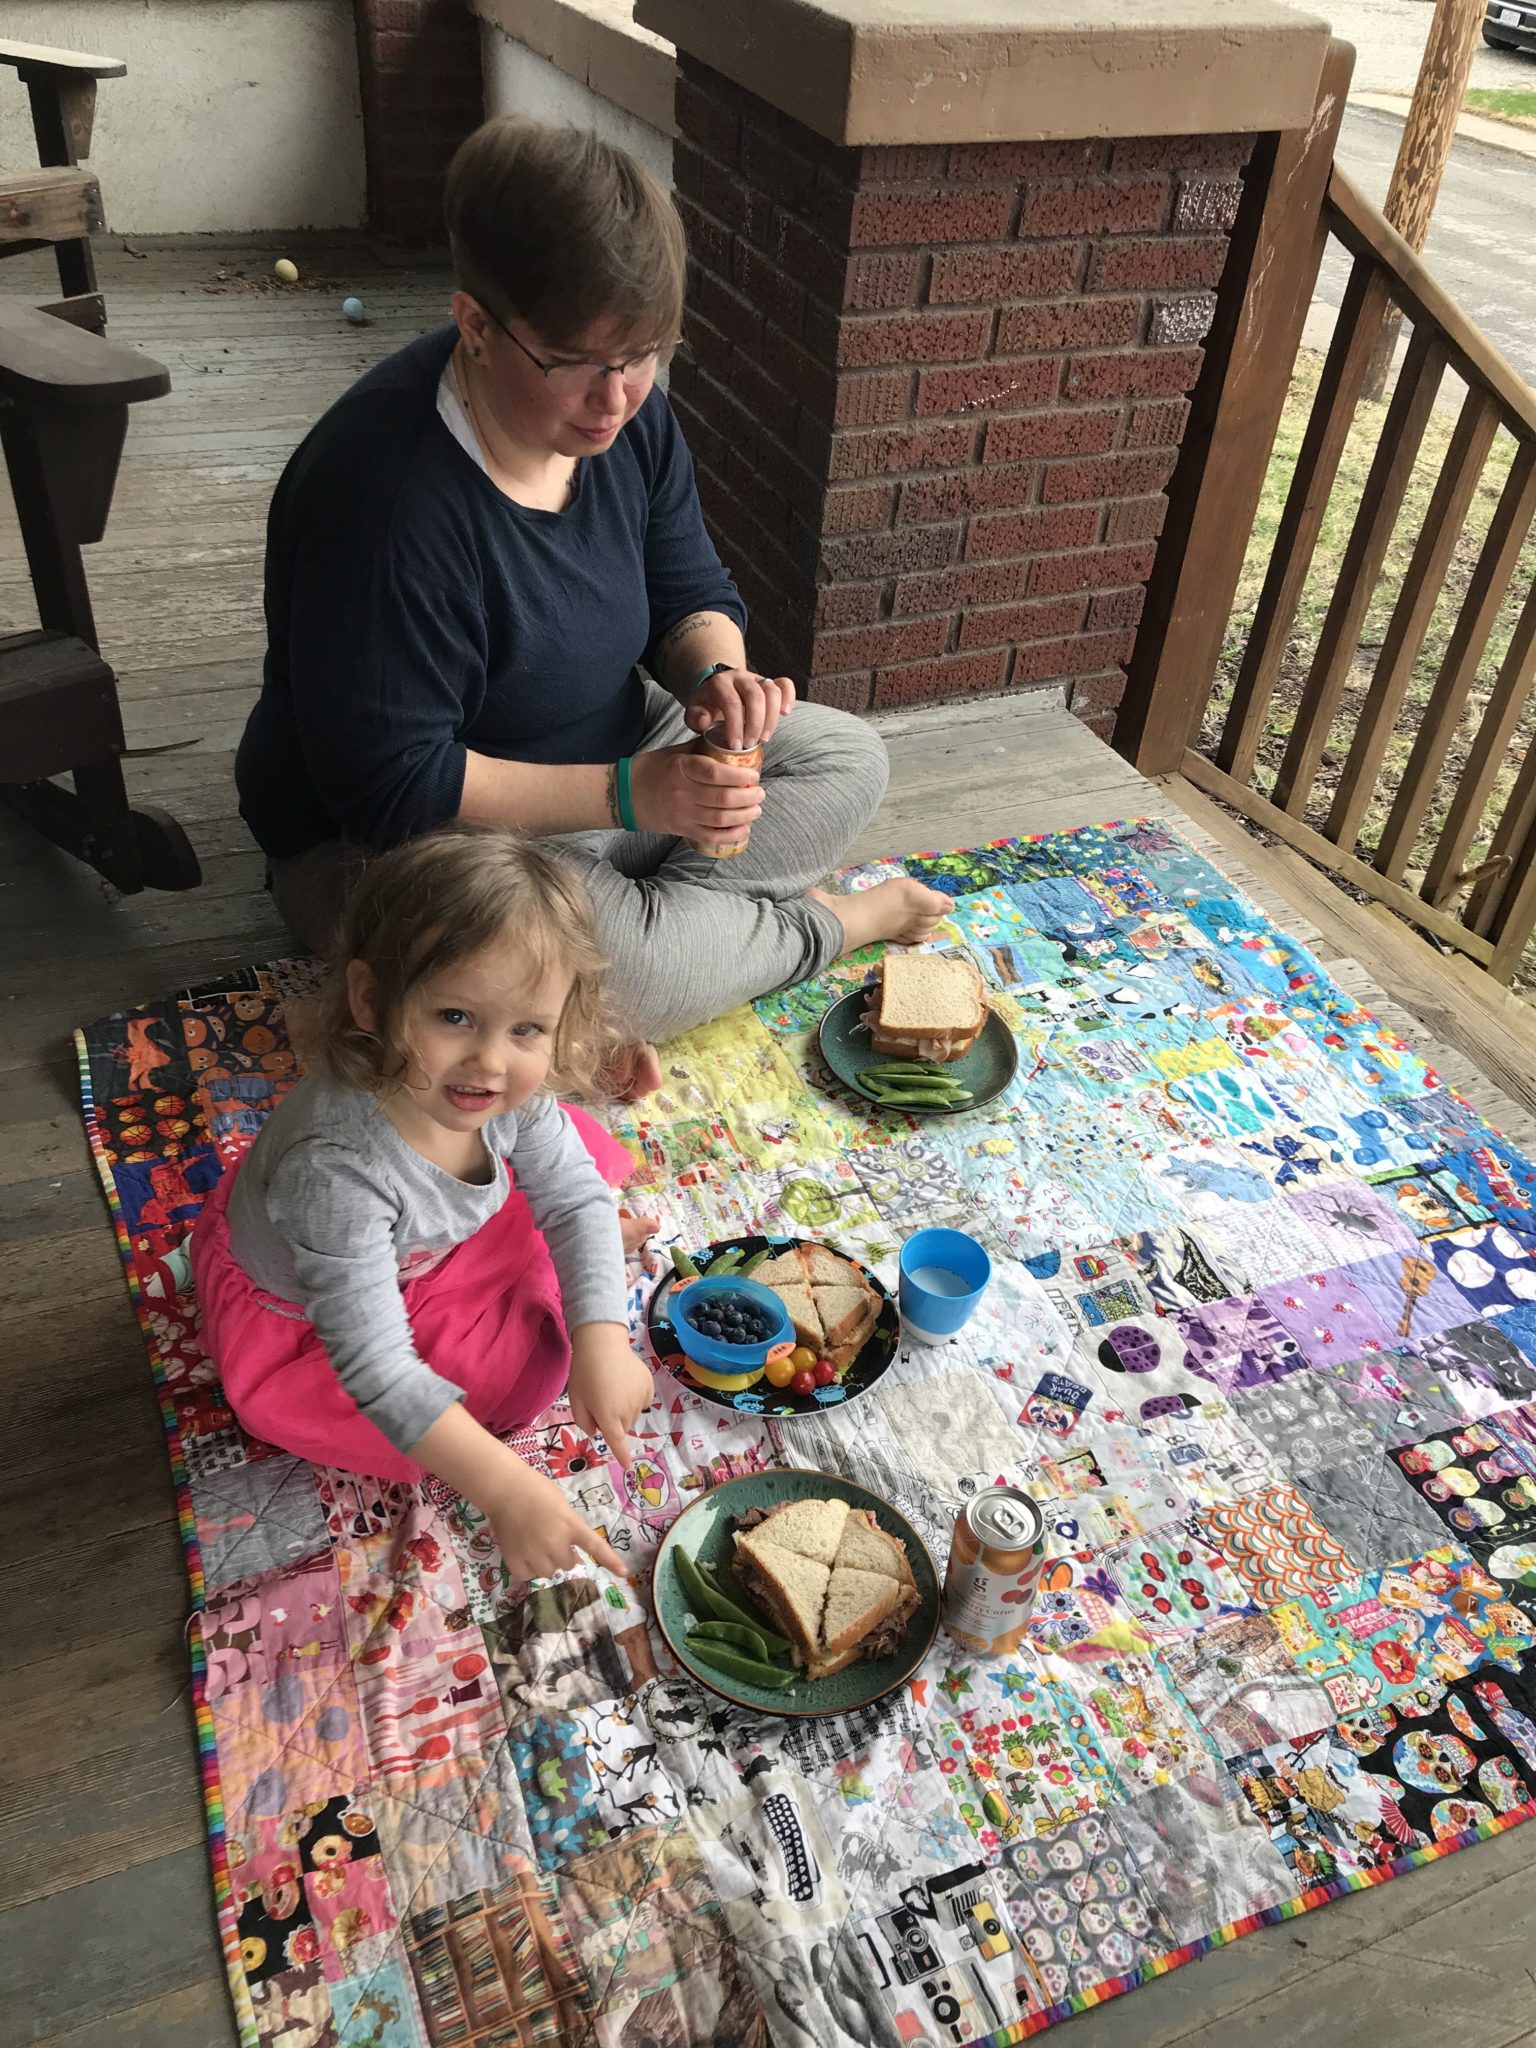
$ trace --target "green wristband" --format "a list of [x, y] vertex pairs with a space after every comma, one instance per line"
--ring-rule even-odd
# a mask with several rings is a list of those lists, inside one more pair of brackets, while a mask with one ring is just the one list
[[637, 832], [638, 827], [633, 808], [631, 783], [632, 757], [622, 757], [616, 764], [616, 793], [621, 826], [627, 832]]

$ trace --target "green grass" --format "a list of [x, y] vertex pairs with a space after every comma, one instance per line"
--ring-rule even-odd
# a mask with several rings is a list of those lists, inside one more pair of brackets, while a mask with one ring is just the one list
[[[1267, 795], [1288, 738], [1387, 410], [1386, 405], [1361, 403], [1341, 462], [1261, 740], [1253, 785]], [[1321, 828], [1340, 778], [1386, 629], [1455, 425], [1455, 412], [1437, 409], [1431, 417], [1380, 577], [1369, 604], [1361, 638], [1305, 817]], [[1513, 439], [1501, 430], [1485, 467], [1414, 671], [1359, 836], [1358, 852], [1368, 858], [1386, 823], [1476, 560], [1515, 454]], [[1202, 737], [1208, 750], [1215, 744], [1229, 703], [1316, 391], [1322, 358], [1303, 350], [1288, 395], [1226, 636]], [[1453, 740], [1413, 856], [1412, 869], [1426, 864], [1436, 842], [1521, 608], [1536, 576], [1535, 535], [1526, 544]], [[1473, 867], [1488, 854], [1491, 833], [1536, 731], [1536, 705], [1528, 697], [1466, 864]], [[1535, 946], [1528, 949], [1518, 986], [1536, 988]]]
[[1478, 88], [1465, 91], [1463, 104], [1468, 109], [1536, 131], [1536, 91]]

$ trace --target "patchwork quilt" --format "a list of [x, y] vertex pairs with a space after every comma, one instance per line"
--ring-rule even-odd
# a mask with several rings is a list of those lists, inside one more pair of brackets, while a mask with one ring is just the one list
[[[672, 1043], [661, 1092], [614, 1122], [637, 1162], [632, 1194], [684, 1245], [758, 1228], [827, 1237], [893, 1280], [898, 1243], [920, 1225], [955, 1224], [989, 1244], [997, 1276], [972, 1325], [950, 1346], [905, 1352], [869, 1396], [788, 1425], [705, 1405], [663, 1372], [630, 1475], [560, 1407], [514, 1442], [635, 1565], [637, 1588], [599, 1575], [511, 1584], [480, 1516], [445, 1486], [389, 1486], [301, 1463], [239, 1430], [201, 1346], [184, 1244], [198, 1206], [296, 1075], [286, 1016], [309, 970], [277, 962], [103, 1021], [78, 1035], [87, 1119], [160, 1394], [191, 1588], [194, 1683], [217, 1905], [241, 2042], [269, 2048], [861, 2048], [1018, 2041], [1236, 1936], [1489, 1837], [1536, 1811], [1536, 1169], [1170, 828], [1142, 820], [901, 862], [954, 899], [936, 943], [971, 953], [1022, 1050], [1008, 1093], [976, 1115], [922, 1124], [841, 1093], [818, 1068], [811, 1031], [825, 1007], [869, 971], [869, 954]], [[646, 1606], [645, 1568], [670, 1520], [706, 1487], [778, 1464], [840, 1470], [887, 1497], [925, 1534], [941, 1569], [959, 1505], [994, 1479], [1025, 1485], [1045, 1509], [1051, 1553], [1024, 1647], [993, 1661], [940, 1638], [916, 1677], [875, 1707], [823, 1722], [752, 1717], [700, 1689], [671, 1663]], [[649, 1279], [634, 1270], [636, 1336]]]

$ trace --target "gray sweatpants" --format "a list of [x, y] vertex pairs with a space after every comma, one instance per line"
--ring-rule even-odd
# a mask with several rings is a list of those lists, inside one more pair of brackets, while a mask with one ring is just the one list
[[[768, 744], [763, 768], [764, 808], [743, 853], [725, 860], [697, 853], [683, 841], [662, 834], [596, 830], [551, 839], [582, 873], [592, 899], [599, 940], [613, 962], [610, 983], [616, 1015], [628, 1038], [661, 1040], [817, 972], [839, 953], [843, 934], [838, 917], [804, 893], [836, 867], [879, 805], [888, 773], [884, 742], [850, 713], [799, 702]], [[323, 954], [332, 948], [346, 894], [366, 863], [366, 851], [339, 839], [272, 866], [272, 894], [283, 920], [306, 947]], [[649, 683], [643, 750], [690, 739], [680, 704], [658, 685]]]

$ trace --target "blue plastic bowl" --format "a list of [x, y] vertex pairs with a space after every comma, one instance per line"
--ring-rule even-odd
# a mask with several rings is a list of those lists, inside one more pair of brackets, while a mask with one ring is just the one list
[[[680, 1348], [689, 1359], [711, 1371], [729, 1374], [757, 1370], [779, 1353], [794, 1348], [794, 1325], [780, 1298], [770, 1289], [754, 1281], [725, 1275], [717, 1279], [704, 1278], [673, 1286], [666, 1310]], [[694, 1327], [685, 1311], [696, 1309], [703, 1302], [724, 1297], [748, 1300], [771, 1319], [771, 1334], [768, 1340], [752, 1344], [731, 1344], [715, 1339]]]

